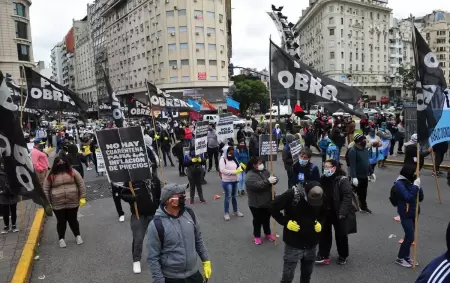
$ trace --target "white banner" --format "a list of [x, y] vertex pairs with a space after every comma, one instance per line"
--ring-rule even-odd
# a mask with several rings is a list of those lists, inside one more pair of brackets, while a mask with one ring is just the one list
[[100, 173], [104, 173], [106, 172], [106, 168], [104, 159], [102, 154], [101, 151], [96, 151], [95, 154], [96, 154], [97, 164], [97, 172]]
[[234, 127], [233, 122], [234, 118], [231, 113], [226, 113], [228, 114], [221, 114], [220, 117], [219, 121], [217, 125], [216, 131], [218, 138], [219, 142], [223, 141], [226, 139], [230, 138], [234, 138]]
[[207, 121], [201, 121], [196, 124], [195, 135], [195, 142], [194, 140], [195, 148], [195, 154], [198, 155], [202, 154], [206, 152], [207, 152], [207, 138], [209, 122]]

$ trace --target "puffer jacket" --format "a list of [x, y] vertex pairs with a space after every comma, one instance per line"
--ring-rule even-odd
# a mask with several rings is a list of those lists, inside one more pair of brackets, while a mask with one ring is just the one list
[[269, 171], [265, 170], [261, 171], [254, 169], [248, 171], [245, 180], [245, 184], [248, 196], [248, 203], [249, 207], [255, 207], [257, 208], [268, 204], [272, 199], [272, 186], [268, 179], [270, 175]]
[[86, 187], [83, 179], [79, 173], [73, 169], [71, 174], [65, 172], [56, 174], [57, 175], [51, 174], [44, 180], [43, 188], [45, 195], [49, 201], [52, 206], [54, 210], [70, 209], [78, 207], [80, 198], [86, 198]]

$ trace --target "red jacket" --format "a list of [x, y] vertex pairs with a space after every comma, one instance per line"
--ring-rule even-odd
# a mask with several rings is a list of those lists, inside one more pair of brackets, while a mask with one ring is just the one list
[[192, 130], [191, 132], [190, 128], [186, 127], [188, 128], [185, 128], [185, 139], [192, 139]]

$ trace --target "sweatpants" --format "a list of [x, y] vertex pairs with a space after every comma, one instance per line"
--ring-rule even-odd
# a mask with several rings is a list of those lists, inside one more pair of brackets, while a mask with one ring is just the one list
[[117, 213], [118, 213], [119, 217], [123, 215], [124, 215], [124, 213], [121, 202], [121, 194], [122, 188], [116, 186], [112, 184], [112, 193], [113, 199]]
[[283, 268], [283, 272], [282, 276], [281, 283], [290, 283], [294, 280], [295, 271], [299, 261], [301, 265], [300, 278], [300, 283], [309, 283], [310, 281], [314, 266], [316, 257], [316, 247], [309, 249], [298, 249], [291, 246], [285, 244], [283, 260], [284, 260]]
[[368, 181], [368, 177], [364, 178], [357, 178], [358, 180], [358, 185], [356, 188], [356, 192], [358, 196], [359, 201], [361, 210], [365, 210], [368, 209], [367, 200]]
[[202, 189], [203, 173], [199, 174], [192, 175], [188, 173], [189, 186], [190, 190], [190, 197], [191, 201], [193, 201], [195, 197], [195, 191], [197, 188], [197, 191], [200, 201], [204, 201], [203, 193]]
[[320, 257], [329, 257], [333, 241], [332, 238], [332, 227], [334, 227], [335, 233], [335, 238], [338, 254], [340, 256], [346, 258], [349, 256], [349, 252], [348, 237], [346, 230], [346, 219], [338, 219], [335, 211], [327, 211], [327, 214], [321, 220], [322, 230], [319, 236], [319, 251], [318, 253]]
[[140, 215], [138, 220], [134, 213], [130, 220], [130, 224], [132, 232], [133, 241], [132, 242], [132, 252], [133, 262], [137, 262], [141, 260], [144, 238], [149, 224], [152, 220], [154, 216]]
[[249, 207], [253, 217], [253, 234], [255, 238], [260, 238], [261, 236], [261, 227], [263, 227], [264, 233], [265, 235], [269, 235], [271, 234], [270, 223], [270, 218], [271, 216], [268, 208], [263, 208]]
[[11, 216], [11, 222], [12, 226], [15, 226], [16, 225], [17, 215], [17, 203], [13, 204], [0, 205], [4, 223], [5, 227], [9, 227], [9, 216]]
[[201, 273], [198, 270], [195, 274], [187, 278], [183, 279], [165, 278], [165, 283], [203, 283], [205, 282], [203, 277]]
[[60, 240], [61, 239], [65, 239], [65, 235], [67, 224], [68, 223], [75, 237], [80, 235], [79, 223], [77, 219], [77, 217], [78, 207], [69, 209], [53, 210], [57, 220], [57, 232]]
[[219, 148], [217, 147], [213, 148], [209, 148], [208, 146], [207, 152], [209, 159], [208, 170], [212, 170], [213, 160], [214, 158], [214, 162], [216, 170], [220, 169], [219, 168]]

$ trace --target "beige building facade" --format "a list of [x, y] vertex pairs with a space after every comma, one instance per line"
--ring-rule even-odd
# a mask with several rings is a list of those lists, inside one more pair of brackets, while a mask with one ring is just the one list
[[34, 67], [34, 60], [33, 55], [29, 13], [30, 11], [31, 1], [23, 0], [15, 0], [13, 1], [0, 1], [0, 69], [4, 74], [9, 73], [18, 83], [21, 76], [20, 66]]

